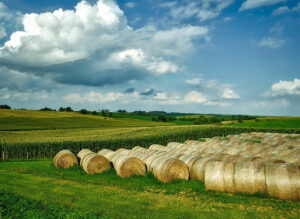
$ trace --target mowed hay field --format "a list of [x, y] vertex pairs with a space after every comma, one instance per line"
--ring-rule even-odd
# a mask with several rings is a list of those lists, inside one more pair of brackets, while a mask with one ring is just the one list
[[[263, 128], [199, 126], [176, 126], [165, 123], [150, 122], [124, 118], [120, 119], [107, 118], [76, 113], [45, 112], [35, 111], [0, 110], [0, 128], [0, 144], [1, 157], [4, 162], [0, 162], [0, 218], [135, 218], [253, 218], [257, 217], [270, 218], [300, 218], [300, 201], [279, 200], [262, 194], [221, 193], [210, 191], [206, 191], [204, 183], [197, 180], [178, 180], [167, 183], [160, 182], [149, 172], [144, 176], [132, 176], [128, 178], [120, 178], [113, 168], [100, 174], [88, 175], [79, 165], [68, 169], [57, 170], [53, 164], [53, 156], [62, 149], [68, 149], [77, 154], [82, 148], [88, 148], [96, 152], [104, 148], [115, 150], [121, 147], [132, 148], [137, 145], [148, 147], [152, 144], [166, 144], [172, 141], [183, 142], [188, 139], [195, 140], [201, 138], [255, 131], [299, 133], [299, 129], [286, 129], [281, 127], [268, 129]], [[55, 121], [51, 126], [47, 127], [47, 121]]]
[[0, 164], [0, 211], [3, 218], [10, 217], [41, 218], [51, 218], [65, 217], [74, 218], [84, 217], [93, 218], [99, 217], [108, 218], [208, 218], [284, 218], [298, 218], [300, 214], [300, 202], [279, 200], [260, 195], [237, 194], [210, 192], [205, 190], [204, 184], [196, 180], [186, 181], [180, 180], [169, 183], [162, 183], [156, 180], [150, 173], [145, 176], [133, 176], [129, 178], [121, 178], [112, 170], [100, 174], [88, 175], [78, 166], [63, 170], [57, 170], [53, 165], [51, 159], [42, 161], [14, 162], [5, 162]]

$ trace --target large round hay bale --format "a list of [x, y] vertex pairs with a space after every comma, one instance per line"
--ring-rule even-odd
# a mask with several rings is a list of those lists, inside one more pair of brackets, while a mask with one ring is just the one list
[[101, 173], [102, 172], [109, 169], [110, 168], [110, 164], [107, 158], [98, 154], [94, 153], [95, 154], [89, 154], [83, 158], [82, 165], [82, 167], [86, 173], [91, 174]]
[[158, 157], [166, 155], [168, 153], [161, 151], [155, 151], [155, 152], [150, 154], [150, 156], [147, 156], [144, 160], [145, 163], [147, 167], [147, 170], [150, 171], [150, 165], [152, 161]]
[[134, 151], [139, 151], [144, 152], [148, 151], [148, 149], [138, 146], [136, 146], [131, 150]]
[[146, 169], [144, 162], [137, 158], [128, 156], [129, 155], [120, 155], [114, 160], [113, 164], [116, 171], [119, 176], [123, 178], [129, 177], [133, 175], [145, 175]]
[[159, 181], [164, 182], [166, 183], [176, 179], [183, 179], [188, 180], [189, 178], [189, 171], [187, 165], [182, 161], [176, 158], [157, 157], [159, 158], [155, 159], [151, 164], [152, 171], [154, 175]]
[[191, 175], [191, 179], [196, 179], [202, 182], [204, 182], [205, 178], [205, 167], [208, 161], [213, 160], [215, 159], [205, 157], [204, 158], [200, 158], [194, 162], [192, 166], [191, 167], [190, 171]]
[[152, 144], [149, 148], [149, 150], [165, 151], [170, 150], [168, 148], [162, 145], [154, 144]]
[[225, 192], [235, 192], [234, 177], [234, 164], [233, 162], [213, 161], [208, 161], [208, 162], [205, 167], [205, 186], [207, 190], [211, 190]]
[[194, 162], [200, 158], [202, 157], [188, 154], [182, 154], [176, 158], [180, 159], [182, 161], [188, 166], [189, 170], [190, 170]]
[[78, 161], [76, 157], [71, 151], [67, 150], [63, 150], [59, 152], [58, 152], [56, 156], [54, 158], [54, 166], [59, 169], [65, 169], [77, 164], [78, 164]]
[[235, 188], [237, 192], [249, 193], [253, 194], [254, 193], [265, 193], [266, 189], [265, 176], [265, 172], [264, 163], [262, 162], [236, 162], [235, 165], [234, 174]]
[[77, 156], [79, 159], [81, 165], [81, 162], [84, 157], [85, 156], [90, 153], [94, 153], [90, 150], [88, 149], [82, 149], [77, 155]]
[[295, 200], [300, 199], [300, 174], [299, 165], [290, 163], [286, 164], [274, 163], [272, 164], [270, 163], [265, 165], [267, 192], [270, 196], [276, 197], [280, 199], [286, 199]]
[[120, 148], [115, 151], [116, 153], [127, 154], [131, 152], [131, 150], [123, 148]]
[[103, 156], [109, 160], [111, 163], [111, 159], [116, 153], [117, 152], [107, 149], [103, 150], [100, 150], [98, 153], [98, 154]]
[[98, 151], [97, 154], [104, 156], [105, 154], [111, 151], [112, 150], [106, 149], [102, 149]]

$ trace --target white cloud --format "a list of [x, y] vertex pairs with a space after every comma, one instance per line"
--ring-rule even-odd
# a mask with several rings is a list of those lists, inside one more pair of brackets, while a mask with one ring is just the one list
[[113, 0], [99, 0], [96, 4], [92, 5], [85, 1], [80, 2], [76, 5], [74, 10], [65, 10], [59, 9], [52, 12], [26, 14], [23, 19], [23, 30], [14, 32], [0, 49], [0, 59], [5, 66], [21, 71], [26, 69], [26, 74], [49, 76], [56, 82], [66, 84], [82, 84], [92, 86], [121, 83], [132, 80], [139, 80], [150, 74], [157, 75], [178, 72], [185, 69], [178, 64], [186, 55], [194, 50], [196, 41], [199, 46], [203, 42], [209, 41], [209, 27], [188, 25], [161, 30], [149, 25], [138, 29], [134, 29], [128, 26], [123, 12]]
[[173, 2], [165, 2], [158, 5], [160, 7], [166, 8], [170, 8], [174, 7], [177, 3], [176, 1], [171, 1]]
[[225, 88], [222, 96], [224, 99], [240, 99], [240, 96], [231, 89], [227, 88]]
[[286, 0], [246, 0], [242, 5], [240, 9], [238, 10], [240, 11], [247, 10], [260, 7], [265, 6], [277, 4], [282, 2], [286, 2]]
[[195, 79], [186, 80], [185, 83], [192, 85], [199, 85], [203, 79], [201, 78], [193, 78]]
[[134, 8], [136, 5], [136, 3], [132, 2], [127, 2], [126, 4], [125, 2], [125, 7], [130, 8]]
[[24, 31], [18, 31], [13, 33], [10, 38], [0, 50], [0, 57], [4, 58], [17, 60], [35, 65], [47, 65], [56, 64], [73, 61], [88, 57], [97, 50], [106, 48], [114, 43], [115, 34], [127, 30], [126, 22], [123, 13], [113, 1], [103, 0], [99, 0], [96, 5], [91, 5], [85, 1], [78, 3], [74, 10], [68, 10], [64, 11], [61, 9], [56, 10], [52, 13], [48, 12], [39, 14], [31, 13], [24, 16], [23, 21]]
[[154, 97], [153, 98], [153, 99], [158, 100], [167, 100], [168, 98], [167, 93], [163, 92], [160, 92], [156, 93]]
[[226, 17], [222, 20], [224, 20], [224, 22], [228, 22], [234, 19], [232, 18], [234, 17], [228, 17], [230, 16]]
[[190, 92], [184, 97], [184, 99], [185, 101], [191, 103], [204, 103], [206, 101], [206, 97], [200, 92], [194, 90]]
[[263, 38], [259, 43], [258, 45], [261, 47], [270, 47], [271, 49], [275, 49], [279, 48], [283, 46], [285, 42], [285, 40], [273, 38], [271, 37], [266, 37], [268, 38]]
[[276, 24], [276, 25], [270, 28], [270, 32], [282, 33], [281, 32], [283, 31], [284, 27], [285, 26], [279, 23]]
[[287, 6], [283, 6], [276, 9], [272, 12], [272, 15], [277, 15], [289, 13], [294, 12], [299, 12], [300, 10], [300, 2], [298, 2], [297, 5], [291, 8], [290, 8]]
[[97, 92], [91, 91], [91, 92], [83, 94], [73, 93], [71, 93], [63, 97], [63, 100], [70, 103], [89, 103], [94, 104], [110, 102], [127, 102], [132, 101], [139, 98], [139, 93], [137, 92], [128, 93], [116, 92], [109, 92], [105, 94], [104, 94]]
[[176, 6], [178, 5], [171, 6], [170, 14], [174, 19], [181, 20], [193, 18], [197, 18], [201, 21], [204, 21], [210, 19], [216, 18], [220, 14], [222, 10], [226, 8], [232, 4], [234, 0], [207, 0], [203, 1], [191, 1], [186, 4], [180, 5], [182, 6]]
[[276, 83], [271, 86], [271, 89], [268, 93], [267, 91], [267, 95], [274, 96], [300, 96], [300, 79], [295, 78], [293, 81], [280, 81]]

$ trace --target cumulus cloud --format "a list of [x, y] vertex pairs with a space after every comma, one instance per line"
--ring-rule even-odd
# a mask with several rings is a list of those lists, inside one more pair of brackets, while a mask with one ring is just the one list
[[278, 15], [294, 12], [299, 12], [300, 10], [300, 2], [298, 2], [297, 5], [291, 8], [290, 8], [287, 6], [283, 6], [276, 9], [272, 12], [272, 15]]
[[200, 92], [194, 90], [194, 91], [189, 92], [184, 98], [184, 99], [186, 102], [195, 103], [204, 103], [206, 101], [206, 97]]
[[200, 21], [204, 21], [210, 19], [216, 18], [221, 12], [223, 10], [229, 6], [235, 1], [233, 0], [208, 0], [204, 1], [190, 1], [184, 2], [180, 5], [173, 3], [175, 2], [169, 3], [164, 3], [163, 7], [167, 7], [170, 8], [170, 16], [178, 20], [183, 20], [187, 19], [196, 18], [200, 20]]
[[240, 96], [233, 91], [233, 90], [229, 88], [225, 88], [223, 93], [222, 98], [227, 99], [240, 99]]
[[126, 18], [123, 12], [113, 0], [98, 0], [96, 4], [92, 5], [85, 1], [80, 2], [76, 5], [74, 10], [65, 10], [59, 9], [52, 12], [24, 14], [23, 22], [23, 30], [14, 32], [0, 49], [0, 64], [14, 70], [25, 73], [50, 78], [56, 82], [64, 84], [81, 84], [91, 86], [101, 86], [107, 84], [115, 84], [135, 80], [139, 80], [152, 74], [157, 75], [179, 72], [185, 68], [175, 63], [194, 49], [194, 40], [201, 40], [205, 42], [209, 40], [209, 28], [202, 26], [194, 26], [190, 25], [161, 30], [153, 26], [146, 26], [135, 30], [128, 26]]
[[273, 38], [271, 37], [266, 37], [268, 38], [264, 38], [260, 41], [259, 41], [258, 45], [261, 47], [268, 47], [272, 49], [277, 49], [281, 47], [285, 44], [285, 40]]
[[271, 90], [266, 93], [271, 96], [300, 96], [300, 79], [296, 78], [292, 81], [280, 81], [276, 83], [271, 86]]
[[118, 101], [123, 102], [127, 102], [131, 100], [139, 98], [139, 96], [138, 92], [127, 93], [117, 92], [111, 92], [104, 94], [97, 92], [92, 91], [87, 93], [82, 94], [76, 93], [71, 93], [63, 97], [63, 100], [69, 103], [90, 103], [95, 104], [109, 102], [114, 102]]
[[199, 85], [203, 79], [201, 78], [196, 78], [188, 80], [184, 81], [188, 84], [193, 85]]
[[246, 0], [242, 5], [239, 10], [240, 11], [252, 9], [264, 6], [267, 6], [276, 4], [284, 2], [286, 2], [286, 0]]

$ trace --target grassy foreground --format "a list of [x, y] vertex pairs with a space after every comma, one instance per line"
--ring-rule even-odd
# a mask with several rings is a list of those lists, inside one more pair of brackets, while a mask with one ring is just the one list
[[205, 191], [204, 184], [197, 181], [178, 181], [167, 184], [160, 183], [150, 174], [144, 177], [139, 176], [123, 179], [117, 176], [113, 170], [98, 175], [87, 175], [81, 168], [77, 166], [67, 170], [56, 170], [52, 164], [52, 160], [16, 162], [8, 162], [0, 163], [0, 217], [7, 218], [11, 217], [36, 218], [77, 218], [81, 217], [88, 218], [98, 217], [111, 218], [115, 217], [126, 218], [239, 218], [254, 218], [258, 217], [269, 218], [300, 218], [300, 202], [278, 200], [261, 195], [218, 193]]

